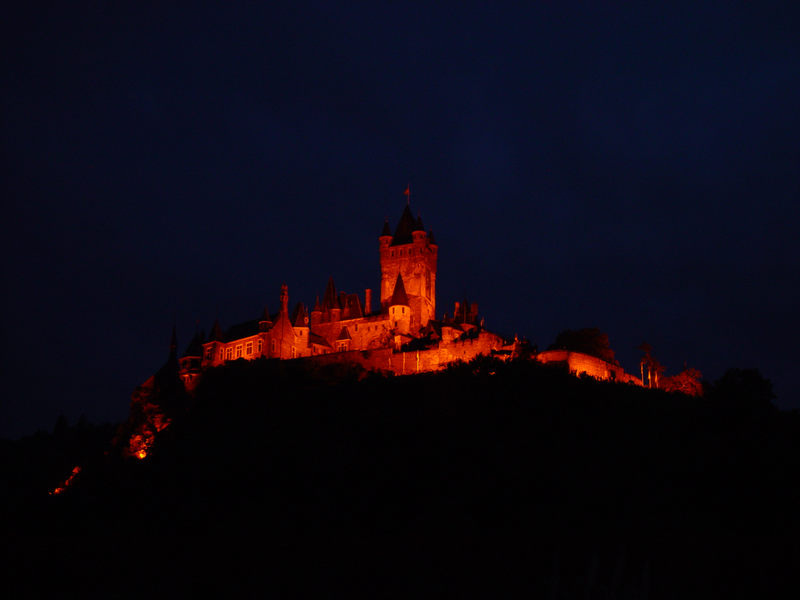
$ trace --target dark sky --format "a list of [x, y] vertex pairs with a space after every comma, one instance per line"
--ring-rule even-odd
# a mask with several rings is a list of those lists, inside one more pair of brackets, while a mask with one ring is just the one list
[[729, 367], [756, 367], [774, 383], [778, 406], [800, 408], [796, 375], [800, 258], [797, 224], [800, 212], [800, 11], [796, 2], [671, 2], [655, 8], [598, 3], [539, 2], [528, 8], [490, 3], [286, 3], [223, 3], [210, 9], [194, 3], [77, 3], [28, 3], [5, 15], [2, 34], [2, 264], [3, 298], [0, 436], [12, 437], [51, 427], [61, 412], [73, 423], [82, 412], [94, 423], [124, 419], [132, 390], [164, 362], [174, 320], [182, 350], [198, 327], [208, 330], [218, 314], [224, 326], [257, 317], [265, 303], [275, 312], [282, 281], [289, 285], [290, 301], [312, 303], [330, 276], [348, 293], [379, 286], [377, 239], [386, 216], [396, 225], [410, 180], [413, 209], [435, 233], [440, 247], [437, 313], [465, 295], [479, 304], [488, 328], [506, 335], [521, 334], [544, 348], [565, 328], [597, 327], [607, 332], [624, 368], [638, 371], [638, 344], [647, 340], [670, 374], [692, 365], [713, 381]]

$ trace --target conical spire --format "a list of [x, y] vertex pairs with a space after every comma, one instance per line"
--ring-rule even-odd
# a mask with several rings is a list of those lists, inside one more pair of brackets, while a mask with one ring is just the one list
[[223, 341], [223, 332], [218, 319], [215, 319], [211, 332], [209, 340], [212, 341]]
[[418, 214], [413, 230], [414, 231], [422, 231], [424, 232], [425, 230], [422, 219], [421, 220], [421, 215]]
[[170, 347], [169, 355], [169, 359], [172, 360], [177, 358], [177, 340], [176, 325], [174, 324], [173, 326]]
[[415, 227], [415, 220], [408, 205], [405, 206], [399, 222], [394, 234], [391, 244], [393, 246], [404, 244], [409, 244], [413, 242], [413, 238], [412, 233]]
[[397, 305], [410, 306], [401, 275], [398, 274], [394, 290], [389, 302], [389, 306]]
[[198, 331], [192, 339], [186, 349], [183, 356], [186, 357], [198, 357], [202, 356], [202, 345], [205, 337], [203, 331]]
[[323, 299], [323, 308], [330, 309], [337, 308], [338, 304], [335, 285], [332, 277], [330, 277], [326, 287], [325, 293]]
[[263, 322], [271, 322], [271, 317], [267, 305], [265, 305], [262, 313], [260, 321]]
[[392, 235], [389, 222], [387, 217], [384, 223], [382, 231], [380, 235], [380, 237], [388, 236], [391, 237]]
[[299, 301], [293, 312], [292, 320], [293, 326], [298, 327], [308, 327], [308, 319], [304, 305]]

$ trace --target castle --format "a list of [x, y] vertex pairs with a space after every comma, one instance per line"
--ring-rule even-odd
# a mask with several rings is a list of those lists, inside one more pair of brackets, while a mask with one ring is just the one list
[[235, 325], [224, 331], [217, 320], [208, 339], [196, 336], [180, 361], [180, 375], [187, 387], [192, 387], [204, 369], [240, 359], [251, 360], [262, 358], [291, 359], [311, 359], [321, 363], [344, 362], [359, 364], [365, 368], [402, 374], [436, 370], [458, 360], [468, 361], [478, 355], [511, 351], [500, 336], [485, 330], [476, 303], [456, 302], [452, 313], [436, 320], [436, 285], [438, 250], [432, 231], [425, 231], [421, 217], [414, 218], [407, 202], [393, 234], [387, 219], [379, 238], [380, 273], [380, 296], [377, 306], [373, 307], [372, 289], [365, 289], [363, 301], [358, 294], [337, 291], [332, 277], [328, 282], [320, 303], [319, 296], [310, 312], [303, 303], [297, 303], [290, 314], [288, 287], [283, 284], [280, 291], [280, 310], [273, 315], [265, 308], [260, 318]]

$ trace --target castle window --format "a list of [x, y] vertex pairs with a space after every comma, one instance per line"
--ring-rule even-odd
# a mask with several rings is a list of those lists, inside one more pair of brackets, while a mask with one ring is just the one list
[[241, 357], [242, 355], [242, 346], [243, 345], [239, 344], [236, 347], [236, 357], [237, 359]]
[[213, 360], [213, 354], [214, 356], [213, 347], [208, 347], [206, 351], [206, 360]]
[[296, 358], [296, 349], [293, 345], [291, 348], [291, 356], [292, 358]]
[[262, 351], [262, 341], [263, 340], [259, 339], [257, 341], [257, 348], [256, 350], [259, 355]]
[[229, 347], [227, 348], [226, 349], [226, 360], [232, 360], [233, 356], [233, 348]]
[[274, 354], [276, 353], [276, 340], [272, 339], [274, 340], [271, 340], [271, 353]]
[[246, 344], [245, 351], [247, 355], [251, 355], [253, 350], [253, 345], [252, 341], [248, 341]]

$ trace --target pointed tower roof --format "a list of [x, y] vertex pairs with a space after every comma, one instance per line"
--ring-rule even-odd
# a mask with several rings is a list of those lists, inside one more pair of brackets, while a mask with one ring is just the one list
[[421, 220], [421, 215], [418, 215], [417, 219], [416, 219], [413, 231], [422, 231], [424, 232], [425, 230], [422, 219]]
[[265, 305], [262, 313], [260, 321], [265, 322], [271, 322], [271, 317], [267, 305]]
[[338, 302], [337, 298], [335, 285], [332, 277], [330, 277], [326, 287], [325, 293], [323, 299], [323, 308], [333, 309], [334, 308], [338, 308]]
[[350, 340], [352, 339], [350, 335], [347, 326], [343, 327], [339, 335], [336, 340], [337, 341], [341, 341]]
[[320, 303], [319, 296], [316, 296], [315, 304], [312, 310], [312, 312], [314, 312], [321, 311], [321, 307]]
[[211, 329], [208, 341], [223, 341], [224, 334], [218, 319], [215, 319], [214, 323]]
[[429, 244], [434, 245], [436, 245], [434, 235], [432, 230], [428, 232], [428, 238]]
[[380, 237], [389, 236], [391, 237], [392, 235], [389, 222], [387, 217], [384, 223], [382, 231], [380, 235]]
[[299, 301], [294, 310], [292, 318], [292, 322], [295, 327], [308, 327], [308, 319], [306, 311], [304, 305]]
[[393, 293], [388, 304], [389, 306], [398, 305], [410, 306], [401, 275], [398, 274]]
[[406, 205], [394, 234], [391, 244], [393, 246], [413, 243], [413, 238], [412, 233], [415, 227], [415, 220], [412, 215], [410, 207]]
[[177, 340], [176, 325], [173, 325], [171, 340], [170, 347], [169, 359], [175, 359], [177, 356]]
[[204, 340], [204, 336], [203, 332], [197, 332], [190, 342], [183, 355], [185, 357], [202, 357], [202, 345]]

